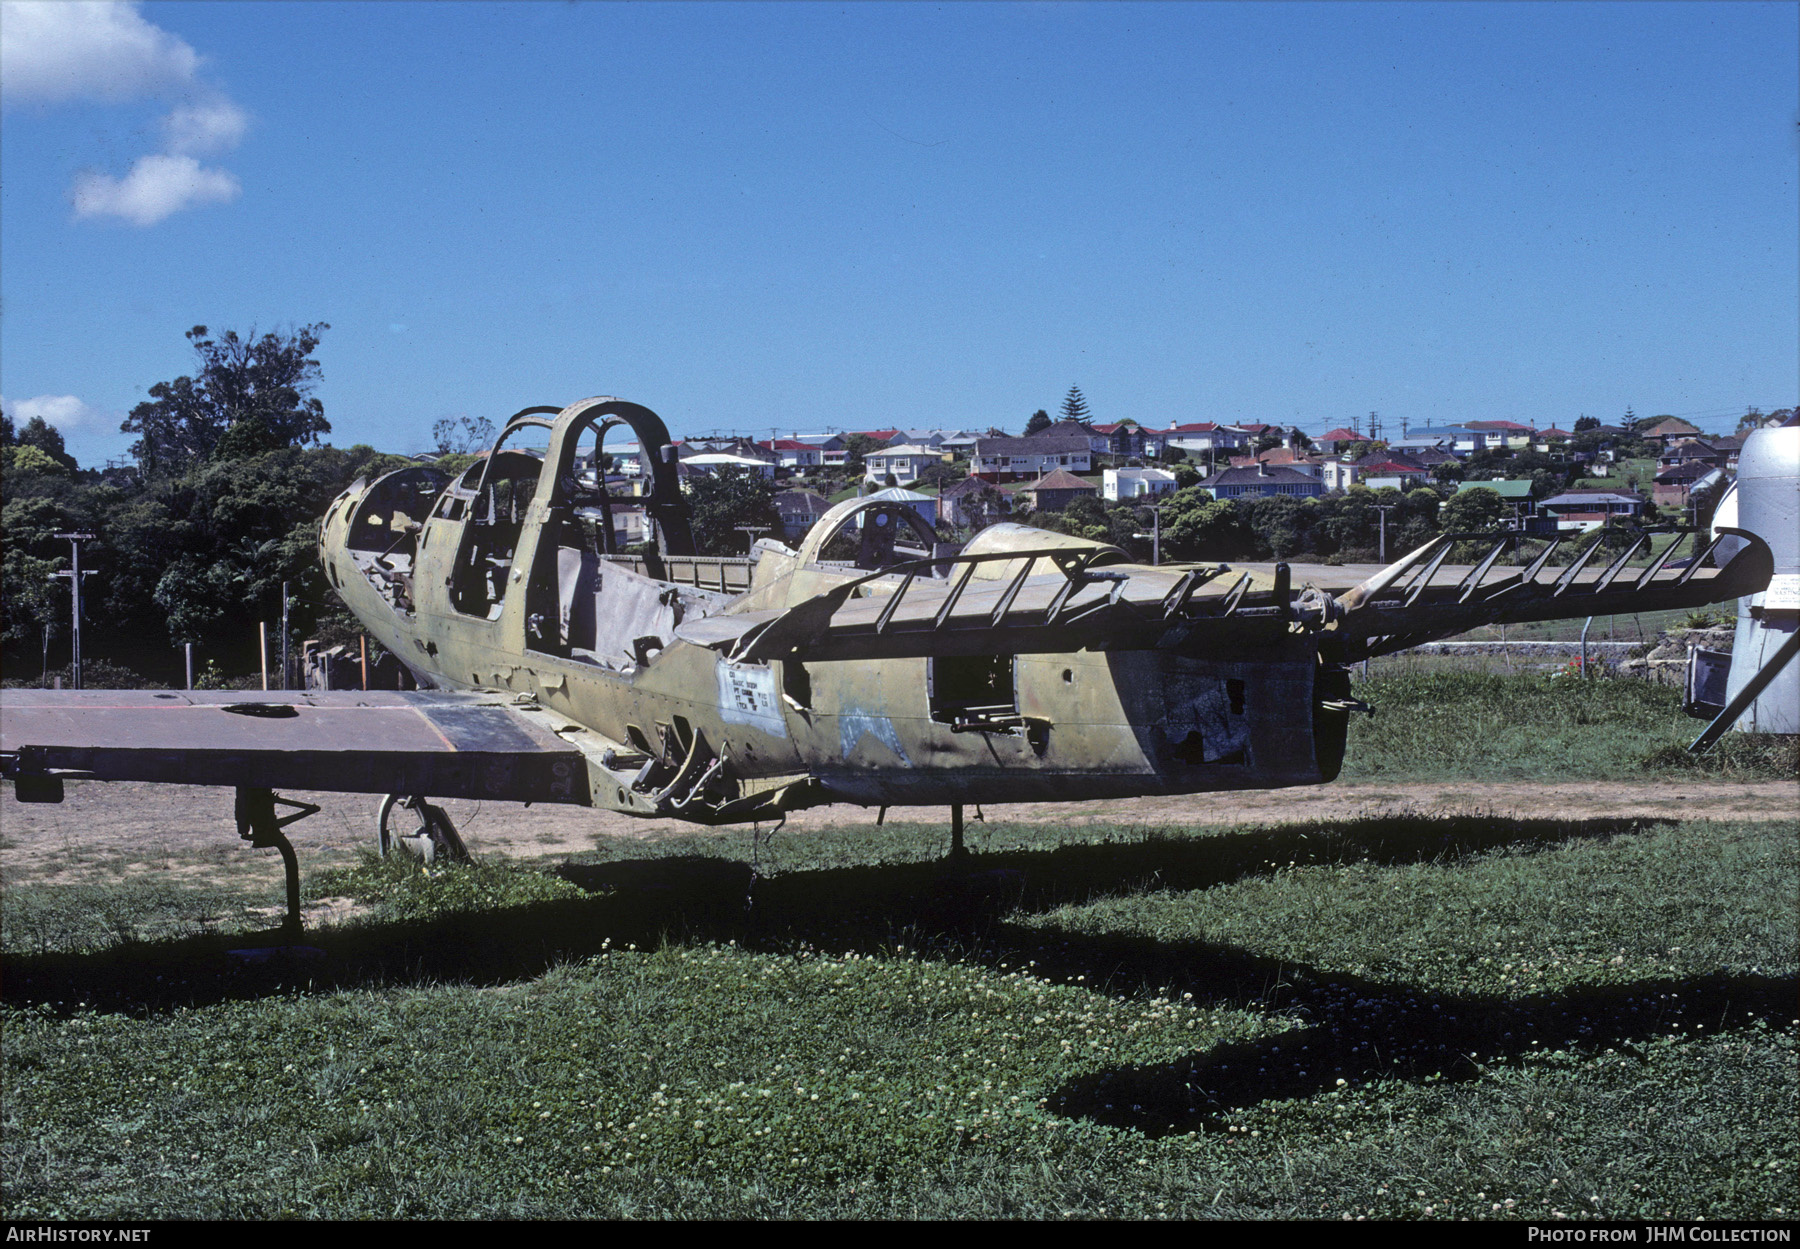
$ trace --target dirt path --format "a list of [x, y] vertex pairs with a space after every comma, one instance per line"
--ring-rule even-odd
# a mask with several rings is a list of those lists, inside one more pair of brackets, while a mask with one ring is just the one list
[[[1772, 820], [1800, 818], [1800, 782], [1735, 783], [1659, 781], [1549, 784], [1452, 782], [1330, 785], [1313, 788], [1062, 804], [1001, 804], [984, 809], [988, 821], [1091, 823], [1102, 821], [1121, 825], [1258, 824], [1351, 818], [1388, 812], [1473, 812], [1505, 817], [1657, 817]], [[134, 784], [70, 783], [64, 804], [17, 804], [6, 785], [0, 792], [0, 881], [58, 883], [119, 878], [126, 871], [161, 870], [177, 877], [247, 882], [246, 871], [280, 882], [279, 860], [272, 851], [249, 853], [235, 835], [231, 789]], [[474, 854], [525, 857], [570, 855], [611, 841], [707, 831], [673, 821], [648, 821], [578, 808], [445, 802]], [[319, 804], [322, 811], [291, 829], [305, 871], [351, 859], [357, 847], [373, 843], [375, 796], [298, 792], [288, 796]], [[786, 836], [812, 829], [873, 826], [874, 810], [837, 806], [797, 813], [786, 823]], [[945, 808], [899, 808], [889, 814], [897, 821], [948, 822]], [[728, 828], [717, 835], [744, 835]]]

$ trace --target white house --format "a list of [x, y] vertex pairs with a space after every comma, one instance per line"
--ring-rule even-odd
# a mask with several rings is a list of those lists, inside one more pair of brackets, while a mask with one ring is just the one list
[[910, 482], [916, 480], [928, 466], [945, 461], [945, 454], [931, 447], [908, 444], [865, 454], [865, 480], [881, 483], [890, 472], [898, 482]]
[[1176, 487], [1174, 474], [1164, 470], [1149, 468], [1109, 469], [1103, 471], [1102, 496], [1110, 502], [1172, 493]]
[[680, 465], [683, 469], [711, 473], [725, 467], [734, 467], [751, 472], [766, 478], [773, 478], [775, 463], [743, 456], [723, 453], [704, 453], [685, 457], [680, 460]]

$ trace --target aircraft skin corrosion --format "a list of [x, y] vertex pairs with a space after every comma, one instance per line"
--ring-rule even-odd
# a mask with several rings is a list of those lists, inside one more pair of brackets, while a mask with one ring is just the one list
[[[794, 549], [764, 538], [751, 561], [695, 555], [674, 449], [660, 417], [639, 405], [602, 397], [515, 414], [491, 450], [455, 480], [423, 466], [356, 483], [333, 501], [320, 526], [320, 557], [331, 584], [372, 636], [405, 664], [421, 688], [411, 692], [310, 691], [274, 694], [10, 691], [0, 697], [0, 767], [21, 802], [61, 802], [65, 778], [234, 785], [239, 836], [284, 855], [290, 932], [300, 931], [298, 866], [283, 828], [317, 808], [277, 797], [276, 788], [384, 793], [377, 839], [425, 856], [464, 853], [451, 819], [429, 796], [576, 804], [711, 824], [772, 819], [817, 803], [949, 806], [955, 848], [964, 804], [1067, 801], [1317, 784], [1338, 775], [1354, 710], [1348, 664], [1485, 624], [1694, 607], [1762, 590], [1774, 567], [1767, 542], [1732, 528], [1675, 561], [1680, 538], [1647, 562], [1651, 536], [1629, 533], [1615, 554], [1605, 533], [1559, 564], [1557, 536], [1524, 565], [1521, 534], [1446, 534], [1335, 596], [1314, 584], [1295, 590], [1287, 564], [1262, 574], [1217, 564], [1139, 565], [1106, 544], [1002, 522], [955, 548], [902, 503], [857, 498], [830, 508]], [[604, 471], [606, 434], [627, 426], [644, 452], [648, 487], [637, 499], [651, 542], [627, 553]]]
[[[1211, 565], [1135, 566], [1116, 547], [1013, 525], [991, 526], [958, 553], [920, 528], [910, 562], [896, 543], [910, 512], [856, 499], [831, 509], [796, 550], [762, 540], [748, 591], [734, 597], [657, 576], [678, 565], [700, 582], [671, 455], [662, 421], [638, 405], [602, 398], [515, 416], [487, 457], [440, 490], [424, 469], [352, 487], [326, 513], [320, 551], [335, 587], [372, 635], [404, 661], [424, 687], [508, 692], [585, 751], [595, 803], [632, 814], [716, 821], [758, 819], [821, 802], [902, 805], [1088, 799], [1311, 784], [1333, 779], [1341, 762], [1351, 700], [1339, 650], [1393, 642], [1385, 617], [1358, 632], [1346, 622], [1399, 584], [1409, 611], [1504, 618], [1508, 603], [1416, 599], [1448, 553], [1410, 557], [1335, 602], [1313, 590], [1294, 596], [1284, 580]], [[617, 550], [612, 500], [599, 471], [606, 431], [629, 424], [651, 471], [646, 508], [657, 550], [636, 560]], [[1537, 587], [1512, 585], [1513, 601], [1542, 614], [1589, 614], [1597, 598], [1536, 603]], [[826, 542], [847, 536], [861, 546], [850, 565], [823, 559]], [[548, 437], [541, 460], [507, 445], [532, 428]], [[1755, 574], [1746, 564], [1713, 589]]]

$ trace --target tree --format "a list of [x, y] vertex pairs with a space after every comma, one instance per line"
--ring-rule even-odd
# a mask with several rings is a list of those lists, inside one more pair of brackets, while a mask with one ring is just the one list
[[486, 451], [494, 443], [496, 431], [492, 421], [486, 417], [474, 418], [465, 414], [459, 418], [446, 416], [433, 423], [432, 432], [435, 448], [440, 455], [453, 454], [464, 455]]
[[1578, 417], [1571, 432], [1578, 433], [1600, 428], [1601, 424], [1599, 418], [1583, 415]]
[[149, 400], [136, 406], [121, 425], [121, 431], [140, 435], [132, 450], [147, 477], [177, 473], [209, 457], [236, 459], [282, 448], [314, 444], [331, 429], [320, 401], [310, 396], [321, 370], [312, 355], [329, 324], [315, 323], [286, 334], [269, 333], [241, 338], [232, 330], [212, 339], [206, 326], [194, 326], [186, 335], [199, 357], [198, 374], [152, 385]]
[[34, 448], [66, 472], [74, 472], [78, 466], [74, 457], [66, 452], [64, 436], [40, 415], [33, 415], [23, 426], [18, 428], [11, 441], [22, 451], [26, 448]]
[[858, 433], [847, 436], [845, 440], [845, 469], [854, 478], [860, 478], [864, 472], [865, 457], [869, 454], [881, 451], [885, 444], [866, 434]]
[[1231, 500], [1214, 500], [1201, 489], [1185, 488], [1178, 491], [1163, 504], [1162, 539], [1164, 558], [1207, 560], [1238, 559], [1256, 553], [1259, 544], [1244, 512]]
[[967, 463], [948, 463], [940, 461], [926, 466], [912, 484], [913, 489], [921, 491], [932, 489], [942, 490], [958, 484], [969, 476]]
[[1084, 397], [1078, 386], [1072, 385], [1063, 402], [1061, 410], [1064, 420], [1086, 422], [1089, 418], [1089, 410]]
[[1498, 528], [1510, 518], [1510, 510], [1497, 491], [1484, 487], [1477, 486], [1460, 491], [1445, 502], [1439, 511], [1439, 521], [1444, 532], [1470, 532]]
[[1024, 428], [1024, 435], [1029, 436], [1041, 432], [1051, 426], [1052, 421], [1046, 410], [1040, 408], [1029, 418]]
[[697, 553], [716, 556], [745, 554], [755, 536], [738, 530], [738, 526], [755, 526], [778, 532], [780, 523], [774, 504], [776, 489], [774, 482], [757, 472], [733, 466], [724, 466], [714, 473], [696, 473], [686, 481], [687, 501], [691, 510], [691, 526]]

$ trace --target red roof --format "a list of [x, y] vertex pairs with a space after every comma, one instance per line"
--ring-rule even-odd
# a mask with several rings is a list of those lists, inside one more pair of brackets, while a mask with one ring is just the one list
[[1358, 472], [1366, 476], [1426, 475], [1427, 471], [1419, 465], [1393, 461], [1381, 461], [1374, 463], [1364, 463], [1356, 465]]
[[1167, 432], [1178, 432], [1187, 433], [1210, 432], [1216, 431], [1219, 427], [1215, 422], [1202, 422], [1192, 424], [1172, 425]]
[[893, 429], [873, 431], [856, 431], [858, 433], [843, 435], [847, 437], [858, 435], [871, 438], [883, 442], [889, 442], [899, 435], [901, 431]]
[[1363, 440], [1365, 436], [1349, 429], [1339, 428], [1328, 432], [1320, 436], [1320, 441], [1356, 441]]
[[1097, 491], [1097, 486], [1058, 467], [1022, 488], [1035, 491], [1047, 490], [1051, 491], [1066, 490]]

